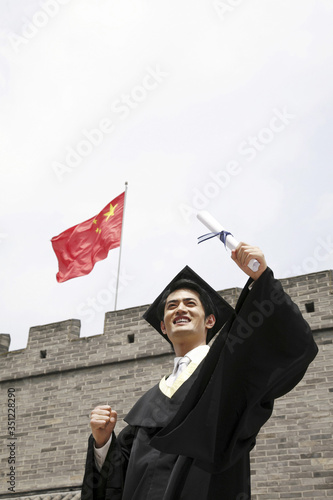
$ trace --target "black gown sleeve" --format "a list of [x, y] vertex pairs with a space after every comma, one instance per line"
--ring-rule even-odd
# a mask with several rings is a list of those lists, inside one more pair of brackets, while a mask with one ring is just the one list
[[215, 341], [204, 361], [197, 380], [193, 385], [173, 420], [152, 439], [151, 445], [161, 451], [192, 457], [196, 466], [215, 474], [228, 469], [253, 448], [257, 433], [272, 413], [274, 400], [290, 391], [302, 378], [309, 364], [314, 358], [318, 351], [309, 326], [302, 316], [298, 308], [284, 291], [280, 282], [274, 279], [272, 271], [268, 268], [253, 285], [252, 291], [248, 291], [249, 280], [240, 297], [234, 315], [224, 327]]
[[92, 435], [89, 436], [85, 471], [81, 493], [81, 500], [121, 500], [127, 467], [133, 441], [136, 431], [134, 427], [127, 425], [120, 433], [118, 437], [113, 433], [111, 444], [103, 466], [100, 472], [96, 469], [94, 457], [94, 439]]

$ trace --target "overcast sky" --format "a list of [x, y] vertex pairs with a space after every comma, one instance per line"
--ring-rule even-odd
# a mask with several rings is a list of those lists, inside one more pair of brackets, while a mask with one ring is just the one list
[[1, 254], [1, 333], [11, 334], [10, 351], [27, 347], [29, 327], [76, 318], [81, 320], [81, 337], [103, 333], [104, 313], [113, 310], [119, 249], [111, 250], [107, 259], [98, 263], [89, 275], [58, 284], [55, 277], [59, 266], [49, 240], [64, 230], [95, 215], [128, 186], [124, 223], [118, 309], [149, 304], [175, 274], [187, 264], [218, 290], [245, 285], [246, 278], [217, 239], [197, 245], [197, 237], [208, 231], [196, 218], [196, 212], [205, 208], [238, 239], [260, 246], [276, 276], [281, 278], [333, 268], [333, 176], [332, 172], [333, 4], [332, 0], [177, 0], [3, 0], [0, 5], [0, 146], [1, 190], [0, 250]]

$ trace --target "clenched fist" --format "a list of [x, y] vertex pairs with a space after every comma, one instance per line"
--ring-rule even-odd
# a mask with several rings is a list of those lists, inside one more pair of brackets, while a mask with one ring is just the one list
[[[232, 249], [231, 257], [240, 268], [249, 276], [254, 280], [257, 280], [266, 269], [267, 265], [264, 255], [260, 248], [246, 244], [248, 243], [240, 242], [234, 251]], [[254, 272], [248, 267], [249, 262], [253, 259], [255, 259], [259, 262], [260, 266], [258, 271]]]
[[93, 436], [95, 440], [95, 444], [96, 448], [100, 448], [106, 444], [110, 437], [115, 427], [117, 419], [117, 413], [108, 405], [102, 405], [96, 407], [91, 411], [90, 418], [90, 424]]

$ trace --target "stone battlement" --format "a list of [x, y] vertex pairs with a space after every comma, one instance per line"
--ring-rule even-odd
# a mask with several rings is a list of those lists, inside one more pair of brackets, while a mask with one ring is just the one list
[[[6, 334], [0, 334], [0, 357], [1, 361], [0, 380], [18, 379], [29, 376], [38, 376], [48, 373], [61, 372], [100, 365], [112, 364], [135, 359], [161, 355], [171, 353], [171, 348], [167, 343], [160, 342], [160, 338], [157, 332], [141, 318], [148, 306], [140, 306], [106, 313], [103, 334], [80, 338], [80, 320], [72, 319], [45, 325], [30, 327], [27, 348], [15, 351], [8, 351], [10, 336]], [[296, 303], [314, 331], [333, 327], [333, 294], [332, 271], [328, 270], [280, 280], [285, 290]], [[230, 288], [220, 292], [221, 296], [234, 307], [241, 290], [237, 288]]]
[[[80, 498], [79, 491], [83, 476], [88, 437], [90, 433], [89, 416], [91, 409], [100, 404], [111, 404], [118, 414], [117, 433], [125, 424], [123, 418], [140, 396], [172, 370], [174, 356], [170, 346], [141, 318], [147, 305], [106, 313], [103, 334], [80, 338], [80, 320], [73, 319], [30, 328], [27, 348], [9, 352], [10, 338], [8, 334], [0, 334], [0, 394], [2, 394], [0, 434], [6, 444], [3, 448], [0, 461], [2, 476], [0, 499], [20, 498], [26, 500], [75, 500]], [[276, 401], [273, 415], [260, 432], [255, 449], [251, 452], [252, 500], [304, 498], [319, 500], [332, 497], [333, 486], [331, 473], [333, 461], [332, 438], [333, 313], [332, 272], [329, 270], [280, 280], [286, 291], [298, 306], [313, 330], [320, 351], [300, 384], [292, 391]], [[236, 287], [219, 292], [231, 305], [235, 305], [241, 290]], [[13, 490], [8, 489], [7, 476], [15, 486]]]

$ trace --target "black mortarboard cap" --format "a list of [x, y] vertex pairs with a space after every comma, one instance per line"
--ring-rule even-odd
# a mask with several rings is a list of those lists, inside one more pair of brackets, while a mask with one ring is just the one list
[[188, 266], [185, 266], [172, 280], [164, 289], [150, 306], [142, 317], [152, 326], [171, 344], [170, 340], [162, 333], [160, 325], [163, 314], [160, 306], [162, 298], [167, 290], [171, 292], [180, 288], [198, 289], [202, 289], [207, 293], [212, 305], [214, 315], [216, 319], [216, 322], [213, 328], [209, 329], [207, 333], [207, 343], [209, 343], [216, 333], [221, 329], [224, 324], [231, 316], [234, 310], [213, 288]]

